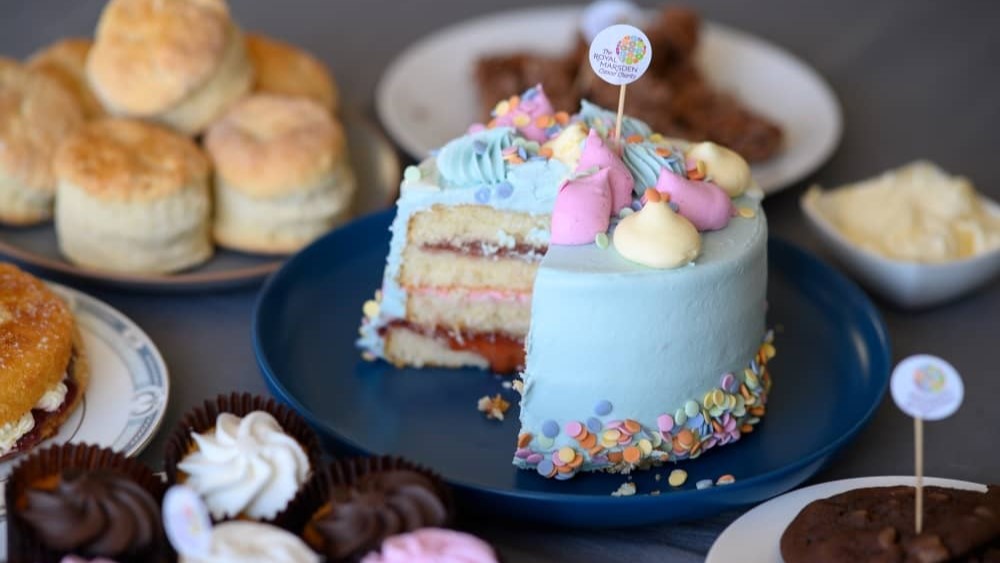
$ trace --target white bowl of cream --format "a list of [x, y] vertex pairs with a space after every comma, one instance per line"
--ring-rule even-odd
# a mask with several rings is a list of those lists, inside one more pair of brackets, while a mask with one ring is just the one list
[[801, 208], [838, 261], [861, 283], [888, 301], [905, 308], [929, 307], [952, 300], [989, 282], [1000, 272], [1000, 206], [975, 192], [968, 180], [951, 176], [929, 162], [918, 161], [865, 181], [828, 191], [813, 186], [801, 199]]

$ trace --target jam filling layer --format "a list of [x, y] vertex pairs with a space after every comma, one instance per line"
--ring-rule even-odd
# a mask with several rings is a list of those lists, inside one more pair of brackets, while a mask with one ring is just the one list
[[71, 353], [70, 359], [66, 369], [67, 376], [63, 381], [68, 389], [63, 402], [56, 410], [51, 412], [35, 408], [31, 412], [35, 423], [33, 429], [19, 438], [8, 455], [27, 450], [36, 445], [42, 440], [41, 433], [47, 421], [55, 417], [60, 416], [74, 403], [79, 390], [79, 386], [74, 377], [74, 371], [77, 354], [75, 346]]
[[518, 243], [511, 247], [507, 246], [495, 246], [485, 242], [467, 242], [463, 243], [427, 243], [420, 245], [422, 250], [430, 252], [447, 252], [460, 254], [468, 256], [513, 259], [528, 261], [540, 261], [547, 250], [547, 246], [539, 246], [522, 243]]
[[457, 351], [468, 351], [484, 357], [488, 362], [492, 371], [502, 374], [516, 373], [524, 368], [525, 355], [523, 338], [513, 336], [500, 332], [481, 332], [459, 331], [442, 326], [429, 327], [412, 323], [403, 319], [395, 319], [379, 330], [382, 335], [390, 329], [395, 328], [406, 329], [447, 343], [450, 349]]

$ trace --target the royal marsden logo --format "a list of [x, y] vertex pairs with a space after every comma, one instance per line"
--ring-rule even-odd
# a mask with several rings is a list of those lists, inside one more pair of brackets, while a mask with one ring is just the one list
[[633, 35], [626, 35], [620, 39], [616, 47], [616, 53], [621, 62], [628, 65], [634, 65], [639, 63], [645, 57], [647, 50], [646, 42], [640, 37]]
[[944, 389], [946, 382], [946, 375], [937, 367], [930, 364], [926, 364], [917, 368], [913, 373], [914, 384], [922, 391], [930, 393], [937, 393]]
[[615, 85], [625, 85], [633, 82], [643, 75], [648, 68], [653, 55], [650, 41], [640, 29], [628, 25], [618, 24], [602, 30], [591, 43], [589, 53], [591, 67], [598, 76], [605, 81]]

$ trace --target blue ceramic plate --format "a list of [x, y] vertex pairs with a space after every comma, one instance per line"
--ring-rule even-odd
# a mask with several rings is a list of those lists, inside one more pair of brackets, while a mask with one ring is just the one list
[[[681, 465], [690, 474], [685, 486], [673, 490], [665, 480], [672, 466], [633, 474], [636, 496], [611, 497], [627, 477], [607, 474], [582, 474], [567, 482], [544, 479], [534, 472], [516, 470], [511, 463], [518, 428], [517, 393], [503, 387], [500, 377], [475, 370], [397, 369], [383, 362], [365, 363], [354, 346], [363, 303], [380, 286], [392, 214], [387, 211], [355, 222], [324, 237], [287, 262], [264, 286], [257, 304], [252, 331], [257, 358], [270, 389], [324, 433], [331, 447], [342, 453], [398, 454], [430, 466], [456, 487], [462, 502], [498, 515], [570, 526], [618, 526], [693, 519], [771, 498], [805, 481], [856, 435], [873, 414], [886, 390], [891, 357], [884, 324], [873, 305], [855, 285], [813, 256], [785, 241], [770, 241], [769, 324], [776, 329], [777, 356], [770, 365], [774, 381], [768, 413], [756, 431], [738, 442]], [[504, 422], [488, 420], [475, 408], [478, 397], [500, 392], [514, 404]], [[695, 481], [734, 474], [736, 483], [697, 491]]]

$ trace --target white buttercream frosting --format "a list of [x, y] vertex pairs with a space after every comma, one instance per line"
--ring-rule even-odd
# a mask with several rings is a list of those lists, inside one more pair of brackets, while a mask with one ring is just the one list
[[20, 438], [32, 430], [35, 425], [34, 418], [30, 411], [16, 421], [9, 422], [0, 427], [0, 455], [4, 455], [11, 450]]
[[284, 431], [274, 417], [264, 411], [255, 411], [242, 418], [229, 413], [220, 414], [213, 429], [206, 433], [192, 435], [198, 449], [185, 457], [176, 467], [187, 476], [183, 482], [201, 495], [213, 516], [218, 519], [240, 515], [258, 519], [269, 519], [275, 517], [295, 495], [310, 473], [309, 459], [302, 446]]
[[320, 557], [312, 552], [302, 540], [287, 531], [270, 525], [249, 521], [229, 521], [215, 526], [212, 531], [210, 550], [208, 554], [202, 557], [180, 556], [179, 563], [320, 563]]
[[35, 405], [34, 409], [43, 410], [47, 412], [54, 412], [62, 405], [65, 400], [68, 389], [64, 381], [61, 381], [52, 388], [45, 392]]
[[[19, 439], [36, 427], [34, 417], [30, 411], [16, 421], [9, 422], [0, 427], [0, 455], [4, 455], [12, 449]], [[47, 412], [55, 412], [64, 402], [68, 389], [63, 380], [45, 392], [32, 409], [43, 410]]]

